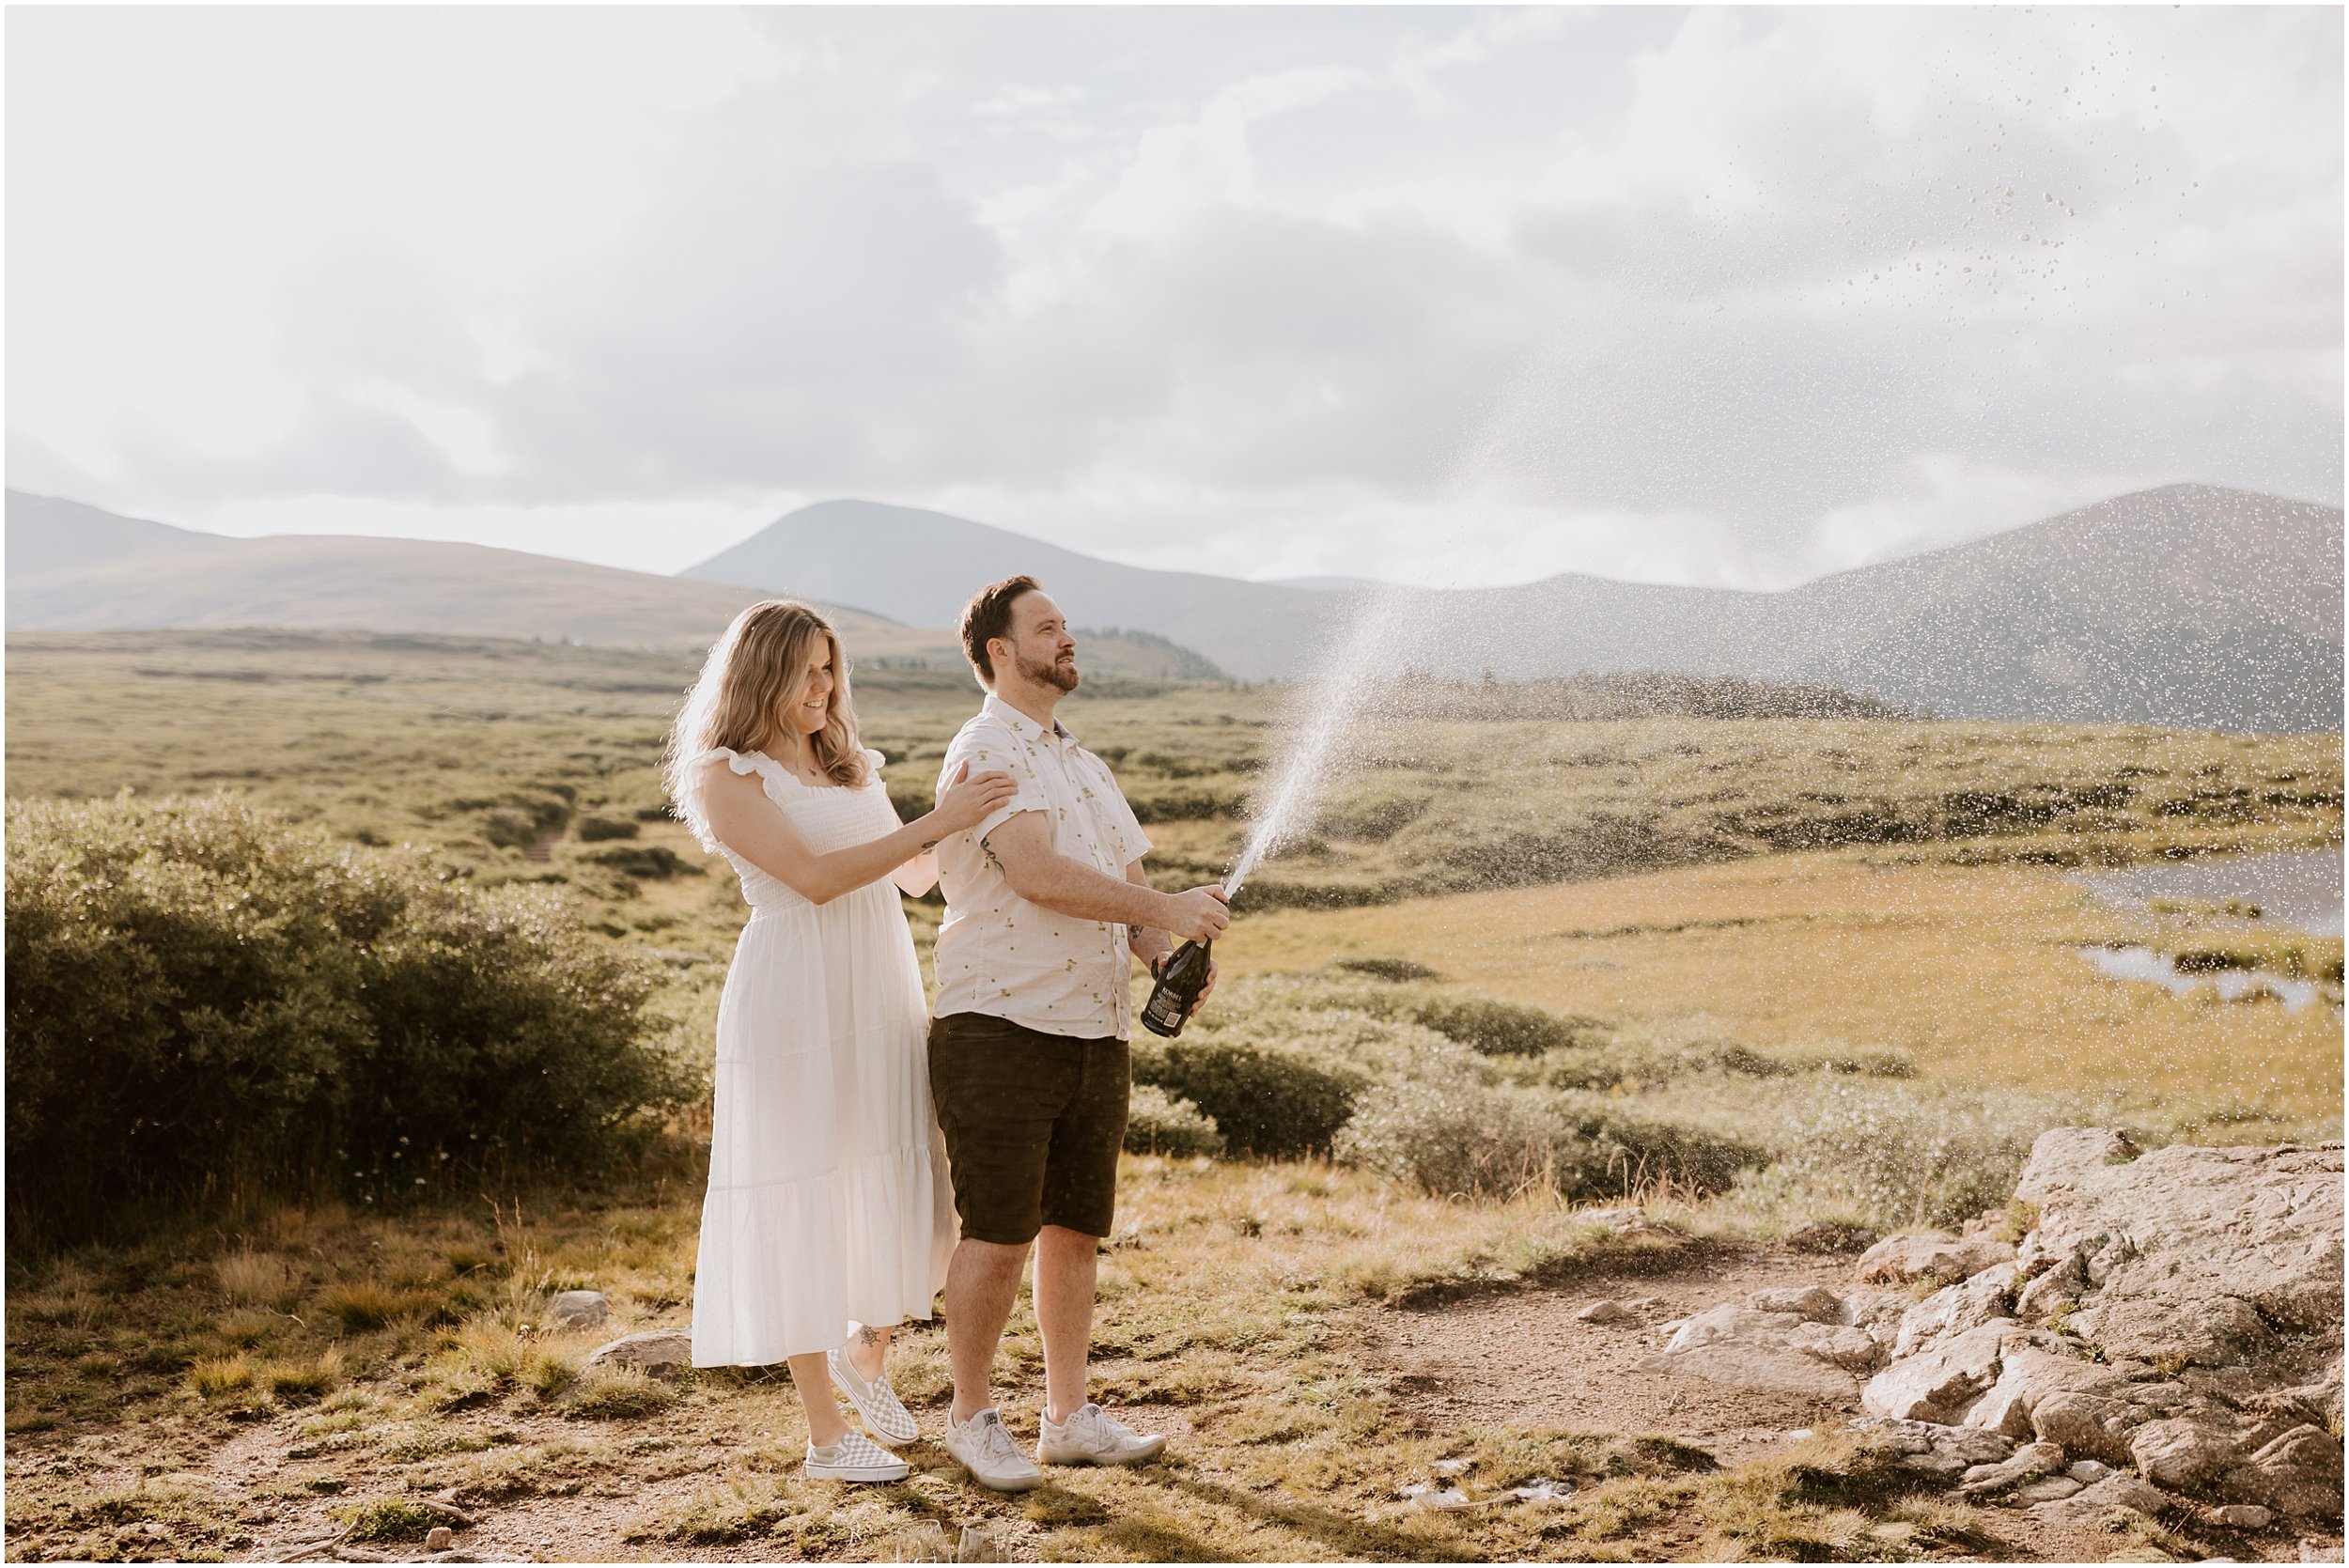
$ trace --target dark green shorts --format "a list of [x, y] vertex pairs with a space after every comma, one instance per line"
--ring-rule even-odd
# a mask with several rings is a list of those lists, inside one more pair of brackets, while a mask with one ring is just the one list
[[933, 1098], [948, 1152], [953, 1188], [963, 1236], [1001, 1245], [1024, 1246], [1047, 1224], [1102, 1238], [1112, 1231], [1117, 1165], [1126, 1127], [1130, 1083], [1130, 1055], [1127, 1043], [1114, 1037], [1081, 1038], [1046, 1033], [990, 1016], [963, 1013], [935, 1018], [927, 1041]]

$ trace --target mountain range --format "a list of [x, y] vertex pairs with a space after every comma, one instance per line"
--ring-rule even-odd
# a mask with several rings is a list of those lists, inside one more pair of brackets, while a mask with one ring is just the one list
[[1089, 639], [1088, 667], [1160, 675], [1270, 677], [1308, 675], [1332, 639], [1362, 614], [1377, 615], [1383, 658], [1430, 673], [1522, 677], [1646, 669], [1837, 685], [1955, 717], [2152, 722], [2256, 730], [2338, 730], [2342, 718], [2342, 510], [2209, 486], [2179, 485], [2124, 495], [2010, 532], [1767, 593], [1623, 582], [1575, 574], [1494, 590], [1370, 589], [1345, 579], [1268, 583], [1121, 566], [946, 514], [846, 499], [805, 507], [674, 578], [467, 545], [304, 536], [235, 540], [8, 491], [7, 610], [12, 629], [275, 624], [660, 644], [705, 640], [758, 592], [788, 593], [826, 604], [856, 655], [954, 660], [953, 619], [974, 586], [1022, 570], [1039, 577], [1079, 626], [1125, 628], [1137, 636]]

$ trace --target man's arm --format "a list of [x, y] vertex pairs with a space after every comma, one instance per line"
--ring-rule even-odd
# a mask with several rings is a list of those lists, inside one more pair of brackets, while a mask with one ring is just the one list
[[1049, 825], [1040, 812], [1022, 812], [992, 829], [984, 842], [1002, 866], [1012, 891], [1026, 901], [1071, 917], [1157, 928], [1206, 939], [1221, 934], [1229, 921], [1220, 890], [1206, 886], [1170, 895], [1111, 875], [1058, 853], [1051, 846]]
[[[1156, 926], [1128, 924], [1128, 928], [1129, 948], [1135, 957], [1154, 972], [1158, 962], [1172, 951], [1173, 944], [1167, 930]], [[1127, 864], [1125, 872], [1127, 882], [1145, 888], [1149, 886], [1141, 860], [1135, 860]]]

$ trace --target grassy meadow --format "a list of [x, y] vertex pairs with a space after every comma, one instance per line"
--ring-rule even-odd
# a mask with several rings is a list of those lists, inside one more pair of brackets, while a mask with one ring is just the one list
[[[1242, 899], [1216, 1001], [1181, 1041], [1137, 1050], [1150, 1097], [1104, 1259], [1100, 1394], [1180, 1437], [1169, 1463], [1135, 1471], [1062, 1474], [1025, 1498], [977, 1493], [930, 1447], [905, 1485], [834, 1491], [798, 1479], [799, 1417], [782, 1374], [699, 1373], [673, 1384], [578, 1371], [607, 1333], [687, 1324], [707, 1121], [688, 1109], [655, 1146], [591, 1177], [458, 1161], [395, 1193], [227, 1191], [163, 1230], [9, 1250], [6, 1537], [10, 1557], [234, 1559], [348, 1526], [348, 1545], [412, 1551], [443, 1498], [478, 1520], [458, 1541], [476, 1556], [902, 1560], [969, 1524], [1028, 1560], [1905, 1558], [2022, 1552], [1983, 1512], [1942, 1505], [1833, 1436], [1733, 1471], [1657, 1434], [1503, 1426], [1421, 1431], [1361, 1330], [1392, 1305], [1639, 1265], [1637, 1254], [1764, 1245], [1801, 1223], [1945, 1223], [1997, 1204], [2036, 1130], [2076, 1117], [2123, 1121], [2148, 1138], [2340, 1136], [2340, 939], [2293, 944], [2330, 999], [2298, 1012], [2101, 979], [2078, 947], [2275, 945], [2240, 909], [2107, 908], [2073, 878], [2094, 865], [2341, 843], [2341, 737], [2224, 736], [2139, 728], [1563, 710], [1538, 690], [1426, 687], [1364, 735], [1321, 812]], [[661, 1048], [704, 1073], [718, 987], [741, 912], [730, 874], [663, 815], [656, 770], [668, 711], [695, 671], [686, 655], [412, 637], [214, 631], [10, 638], [8, 791], [21, 800], [231, 792], [344, 845], [416, 849], [470, 886], [542, 888], [649, 975]], [[1270, 687], [1126, 678], [1088, 684], [1062, 717], [1115, 768], [1154, 838], [1162, 886], [1220, 876], [1275, 755], [1287, 692]], [[855, 674], [863, 725], [902, 808], [926, 800], [946, 741], [977, 699], [961, 673], [873, 663]], [[1480, 1497], [1541, 1475], [1575, 1482], [1572, 1503], [1428, 1514], [1395, 1496], [1445, 1457], [1471, 1457]], [[1025, 1432], [1041, 1390], [1040, 1350], [1024, 1304], [1008, 1341], [1007, 1414]], [[942, 1334], [909, 1334], [897, 1383], [930, 1425], [945, 1387]], [[614, 1325], [583, 1334], [541, 1326], [544, 1294], [574, 1285], [609, 1293]], [[1580, 1217], [1588, 1202], [1633, 1197], [1661, 1226], [1625, 1236]], [[936, 904], [908, 901], [919, 945], [936, 930]]]

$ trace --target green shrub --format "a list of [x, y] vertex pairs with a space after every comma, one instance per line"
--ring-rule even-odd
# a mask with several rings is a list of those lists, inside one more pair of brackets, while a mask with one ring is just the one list
[[1506, 1196], [1530, 1188], [1550, 1188], [1573, 1195], [1586, 1195], [1605, 1173], [1605, 1151], [1579, 1138], [1555, 1110], [1527, 1094], [1465, 1082], [1417, 1081], [1378, 1085], [1367, 1091], [1335, 1141], [1335, 1157], [1444, 1196]]
[[1215, 1122], [1190, 1101], [1170, 1095], [1153, 1083], [1135, 1086], [1129, 1101], [1124, 1146], [1128, 1152], [1185, 1157], [1222, 1154], [1225, 1141]]
[[1213, 1121], [1230, 1149], [1260, 1157], [1285, 1157], [1327, 1150], [1367, 1079], [1351, 1070], [1320, 1066], [1297, 1054], [1217, 1039], [1177, 1040], [1159, 1046], [1144, 1046], [1134, 1052], [1134, 1075], [1138, 1082], [1154, 1085], [1193, 1105]]
[[574, 831], [581, 841], [587, 843], [637, 838], [641, 824], [633, 819], [592, 815], [580, 817], [574, 824]]
[[1756, 1143], [1663, 1114], [1641, 1115], [1610, 1097], [1568, 1094], [1558, 1097], [1559, 1112], [1581, 1139], [1602, 1151], [1604, 1180], [1578, 1197], [1634, 1192], [1663, 1183], [1700, 1195], [1728, 1189], [1745, 1172], [1768, 1163], [1771, 1151]]
[[1418, 1022], [1485, 1055], [1536, 1056], [1554, 1048], [1587, 1045], [1607, 1037], [1597, 1020], [1556, 1015], [1542, 1008], [1486, 998], [1433, 996], [1406, 1005], [1404, 1010]]
[[1413, 960], [1396, 957], [1363, 956], [1339, 958], [1332, 961], [1332, 968], [1392, 983], [1439, 980], [1441, 976], [1432, 968]]
[[326, 1182], [368, 1200], [428, 1184], [436, 1168], [474, 1163], [489, 1150], [574, 1163], [600, 1158], [688, 1087], [679, 1070], [648, 1043], [650, 971], [580, 929], [543, 890], [473, 890], [417, 861], [339, 846], [226, 798], [147, 803], [128, 798], [95, 802], [11, 802], [7, 845], [7, 1154], [10, 1228], [83, 1234], [146, 1203], [172, 1203], [239, 1182]]
[[682, 858], [666, 846], [623, 844], [583, 854], [581, 859], [638, 878], [667, 879], [681, 875], [703, 875], [701, 867]]

